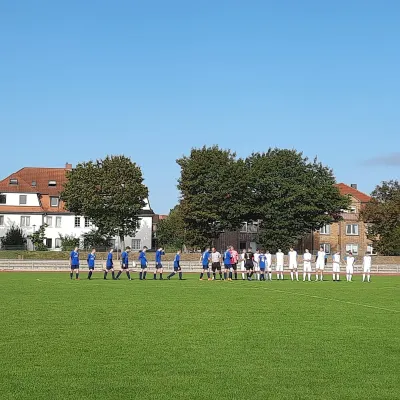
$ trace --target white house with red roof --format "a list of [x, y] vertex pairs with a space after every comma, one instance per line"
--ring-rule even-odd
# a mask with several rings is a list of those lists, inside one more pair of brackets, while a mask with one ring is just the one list
[[[3, 237], [10, 226], [15, 225], [21, 227], [26, 236], [30, 235], [42, 225], [47, 224], [45, 242], [48, 248], [53, 250], [60, 249], [61, 245], [60, 235], [72, 235], [78, 237], [94, 228], [89, 219], [83, 216], [78, 216], [66, 210], [59, 197], [66, 179], [66, 171], [73, 169], [71, 164], [66, 164], [64, 168], [47, 168], [25, 167], [0, 181], [0, 237]], [[152, 241], [152, 219], [154, 214], [148, 202], [141, 212], [140, 227], [134, 237], [125, 237], [125, 245], [130, 245], [134, 251], [146, 246], [151, 249]], [[119, 247], [118, 238], [114, 238], [116, 247]], [[28, 242], [28, 249], [33, 246]]]

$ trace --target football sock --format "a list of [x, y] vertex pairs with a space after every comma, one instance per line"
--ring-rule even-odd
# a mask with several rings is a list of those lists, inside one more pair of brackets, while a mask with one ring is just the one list
[[269, 279], [272, 280], [272, 273], [269, 273]]
[[146, 279], [147, 272], [146, 270], [143, 274], [143, 279]]
[[158, 274], [154, 273], [153, 279], [156, 280], [157, 275]]
[[160, 279], [163, 279], [163, 273], [160, 273]]
[[79, 273], [76, 273], [76, 279], [79, 279]]
[[314, 280], [318, 281], [318, 273], [317, 273], [315, 278], [317, 278]]
[[320, 280], [323, 281], [323, 273], [321, 273], [320, 276]]
[[115, 279], [115, 273], [116, 272], [112, 271], [112, 278]]
[[131, 279], [130, 274], [129, 270], [128, 272], [127, 270], [127, 276], [129, 280]]
[[104, 274], [104, 279], [108, 278], [107, 277], [107, 271], [105, 271]]
[[349, 281], [353, 280], [352, 279], [352, 274], [350, 274], [349, 277]]
[[308, 273], [308, 281], [311, 281], [311, 273]]
[[277, 274], [277, 280], [281, 279], [280, 278], [280, 276], [278, 272]]
[[237, 279], [237, 273], [235, 271], [234, 275], [236, 281]]
[[118, 279], [120, 276], [122, 272], [123, 271], [119, 271], [116, 277]]
[[139, 275], [139, 279], [142, 280], [142, 272], [140, 272]]
[[368, 282], [370, 282], [370, 274], [368, 274], [367, 277]]
[[202, 279], [204, 274], [205, 273], [201, 273], [200, 275], [200, 279]]
[[220, 280], [222, 280], [222, 273], [220, 271], [219, 276], [220, 276]]
[[298, 282], [299, 275], [297, 269], [295, 273], [296, 279]]
[[228, 273], [224, 272], [224, 277], [225, 281], [227, 278], [227, 274]]
[[70, 275], [70, 279], [74, 278], [73, 277], [73, 273], [71, 271]]
[[335, 276], [336, 276], [334, 272], [332, 276], [333, 276], [333, 281], [335, 281]]
[[216, 273], [214, 272], [213, 272], [213, 277], [214, 281], [216, 277]]
[[179, 279], [182, 280], [182, 272], [179, 272]]
[[365, 274], [363, 274], [363, 276], [362, 281], [365, 282]]
[[174, 274], [174, 272], [171, 272], [173, 273], [169, 274], [167, 278], [170, 279]]
[[293, 281], [294, 278], [293, 271], [290, 272], [291, 280]]
[[340, 280], [340, 276], [338, 272], [336, 275], [336, 280], [339, 281]]
[[91, 279], [92, 274], [92, 270], [90, 270], [88, 275], [88, 279]]
[[207, 277], [210, 278], [210, 272], [207, 272]]
[[253, 271], [251, 271], [250, 276], [251, 279], [253, 275]]
[[281, 280], [285, 279], [284, 278], [283, 271], [281, 274]]
[[[230, 270], [229, 274], [229, 278], [232, 279], [232, 273]], [[237, 277], [237, 274], [235, 274], [236, 276]], [[238, 278], [236, 278], [236, 279], [237, 279]]]

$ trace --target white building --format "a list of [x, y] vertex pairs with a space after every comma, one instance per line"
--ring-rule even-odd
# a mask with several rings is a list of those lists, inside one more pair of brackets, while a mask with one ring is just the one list
[[[44, 224], [48, 225], [45, 232], [46, 236], [45, 242], [47, 247], [52, 250], [60, 249], [61, 245], [60, 235], [72, 235], [78, 237], [94, 228], [88, 218], [75, 215], [65, 210], [64, 205], [60, 198], [60, 193], [66, 180], [66, 171], [72, 169], [72, 164], [66, 164], [65, 168], [37, 168], [25, 167], [0, 181], [0, 238], [4, 236], [9, 227], [13, 225], [20, 226], [27, 237]], [[135, 236], [125, 238], [125, 245], [130, 245], [133, 250], [138, 250], [144, 246], [151, 248], [152, 242], [152, 221], [153, 213], [148, 202], [140, 214], [140, 227]], [[119, 248], [119, 239], [115, 238], [115, 244]], [[28, 249], [32, 249], [32, 244], [28, 242]]]

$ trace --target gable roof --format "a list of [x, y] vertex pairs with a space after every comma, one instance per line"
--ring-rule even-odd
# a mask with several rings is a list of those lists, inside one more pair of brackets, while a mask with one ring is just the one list
[[367, 203], [371, 200], [370, 196], [348, 185], [343, 183], [338, 183], [340, 184], [336, 184], [336, 186], [339, 190], [342, 195], [350, 195], [358, 200], [363, 203]]
[[[38, 193], [58, 196], [62, 190], [64, 184], [67, 180], [66, 175], [67, 168], [47, 168], [25, 167], [12, 174], [0, 181], [0, 193]], [[56, 186], [49, 186], [49, 181], [56, 181]], [[11, 179], [17, 180], [17, 184], [10, 184]]]

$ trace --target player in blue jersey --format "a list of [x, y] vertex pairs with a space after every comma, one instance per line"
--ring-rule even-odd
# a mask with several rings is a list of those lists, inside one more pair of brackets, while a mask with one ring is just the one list
[[115, 279], [115, 277], [113, 265], [113, 249], [111, 248], [108, 254], [106, 262], [106, 267], [104, 271], [104, 279], [107, 279], [107, 275], [110, 270], [112, 274], [112, 278]]
[[90, 280], [92, 276], [93, 272], [95, 268], [96, 253], [96, 249], [94, 247], [91, 252], [91, 253], [88, 254], [87, 259], [87, 263], [89, 271], [88, 274], [88, 279]]
[[148, 262], [146, 256], [147, 247], [145, 245], [142, 250], [143, 251], [140, 251], [138, 259], [140, 263], [141, 270], [139, 274], [140, 281], [141, 280], [146, 280]]
[[202, 280], [205, 272], [207, 272], [208, 280], [211, 280], [211, 277], [209, 268], [210, 256], [210, 249], [208, 246], [202, 254], [200, 261], [202, 265], [202, 271], [200, 275], [200, 280]]
[[70, 279], [73, 279], [73, 274], [75, 270], [76, 275], [76, 279], [79, 280], [79, 251], [78, 247], [74, 247], [76, 248], [70, 253]]
[[175, 256], [174, 261], [174, 269], [172, 273], [167, 277], [168, 281], [172, 277], [177, 273], [179, 273], [179, 280], [182, 280], [182, 271], [180, 265], [180, 256], [181, 252], [182, 251], [178, 250]]
[[[264, 250], [261, 250], [260, 254], [259, 255], [259, 259], [258, 263], [260, 271], [260, 280], [266, 280], [265, 275], [266, 266], [267, 262], [267, 257]], [[268, 274], [267, 277], [268, 279]]]
[[152, 279], [156, 280], [157, 278], [157, 272], [159, 272], [160, 276], [160, 280], [164, 279], [163, 278], [163, 273], [162, 256], [165, 255], [165, 252], [163, 248], [161, 247], [156, 251], [155, 260], [155, 267], [154, 278]]
[[[224, 268], [224, 279], [230, 281], [232, 281], [232, 269], [231, 256], [231, 246], [228, 246], [226, 251], [225, 251], [223, 256]], [[229, 276], [228, 274], [229, 272]]]
[[120, 275], [125, 271], [127, 276], [130, 281], [131, 279], [131, 278], [129, 270], [129, 253], [131, 250], [131, 249], [128, 245], [123, 253], [122, 251], [121, 258], [121, 268], [116, 277], [116, 279], [119, 279]]

